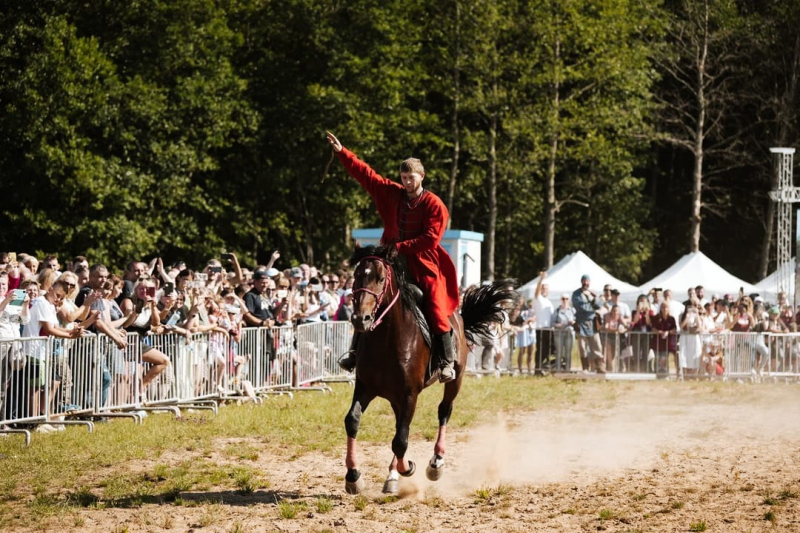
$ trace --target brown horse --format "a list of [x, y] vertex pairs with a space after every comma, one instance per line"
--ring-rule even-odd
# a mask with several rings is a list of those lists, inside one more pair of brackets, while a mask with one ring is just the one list
[[[345, 427], [347, 434], [346, 491], [354, 495], [365, 488], [356, 457], [356, 439], [362, 413], [376, 396], [389, 400], [396, 418], [396, 430], [392, 445], [393, 456], [383, 492], [397, 493], [400, 475], [411, 476], [415, 470], [415, 464], [405, 457], [408, 445], [409, 428], [414, 415], [418, 396], [425, 387], [438, 381], [437, 366], [415, 317], [414, 287], [405, 282], [403, 272], [396, 264], [397, 254], [394, 248], [357, 247], [350, 261], [354, 268], [354, 311], [351, 320], [357, 332], [356, 351], [356, 376], [352, 404], [345, 418]], [[444, 396], [438, 408], [439, 429], [433, 456], [427, 468], [427, 477], [432, 480], [440, 479], [444, 465], [446, 426], [452, 411], [452, 405], [461, 387], [468, 351], [467, 344], [476, 333], [487, 334], [490, 324], [502, 322], [504, 311], [519, 297], [511, 288], [511, 280], [470, 289], [464, 295], [461, 313], [450, 317], [457, 354], [455, 365], [457, 378], [444, 386]]]

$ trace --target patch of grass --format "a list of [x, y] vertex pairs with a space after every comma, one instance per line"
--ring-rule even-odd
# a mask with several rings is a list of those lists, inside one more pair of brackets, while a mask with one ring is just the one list
[[699, 521], [690, 524], [689, 529], [690, 532], [702, 532], [707, 530], [707, 526], [705, 521]]
[[359, 511], [362, 511], [367, 508], [368, 502], [367, 498], [363, 495], [357, 495], [353, 500], [354, 508]]
[[229, 533], [245, 533], [245, 529], [240, 521], [235, 521], [233, 526], [229, 531]]
[[173, 527], [174, 523], [171, 514], [167, 513], [164, 518], [164, 520], [162, 524], [162, 528], [165, 529], [170, 529]]
[[321, 514], [329, 513], [334, 507], [334, 503], [331, 499], [324, 497], [320, 497], [316, 499], [315, 504], [316, 511]]
[[673, 510], [683, 509], [684, 507], [684, 502], [677, 501], [673, 501], [670, 506]]
[[785, 489], [780, 492], [778, 498], [784, 501], [788, 499], [793, 499], [797, 497], [797, 493], [793, 491], [788, 489]]
[[609, 520], [615, 518], [616, 516], [614, 512], [608, 509], [602, 509], [599, 513], [599, 519], [605, 521], [605, 520]]
[[771, 505], [769, 506], [779, 505], [782, 503], [780, 499], [772, 496], [769, 492], [766, 492], [763, 501], [761, 502], [765, 505]]
[[444, 500], [442, 497], [435, 495], [429, 495], [431, 496], [426, 495], [424, 502], [427, 505], [434, 508], [442, 508], [444, 505]]
[[77, 490], [67, 495], [67, 504], [78, 507], [89, 507], [95, 505], [99, 500], [98, 496], [93, 493], [88, 487], [82, 486]]
[[764, 514], [764, 520], [768, 521], [774, 525], [777, 519], [776, 512], [775, 514], [774, 510], [770, 510]]
[[278, 509], [280, 517], [286, 519], [294, 519], [297, 515], [301, 508], [294, 502], [283, 500], [278, 503]]
[[396, 502], [398, 500], [397, 496], [393, 495], [384, 495], [386, 496], [382, 496], [375, 498], [375, 502], [381, 505], [392, 503]]
[[563, 514], [575, 515], [577, 513], [576, 509], [572, 508], [569, 508], [562, 511]]
[[238, 443], [227, 446], [223, 451], [224, 455], [234, 459], [254, 461], [258, 460], [261, 450], [255, 446], [248, 444], [242, 444]]
[[639, 494], [637, 494], [633, 496], [633, 500], [636, 501], [642, 501], [647, 498], [647, 494], [643, 493]]
[[80, 515], [77, 514], [73, 516], [73, 526], [78, 528], [82, 528], [85, 524], [85, 519]]

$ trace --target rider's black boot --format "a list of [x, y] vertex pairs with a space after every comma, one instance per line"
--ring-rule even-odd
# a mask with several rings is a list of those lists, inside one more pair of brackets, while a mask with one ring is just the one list
[[439, 382], [445, 383], [456, 379], [456, 373], [454, 368], [455, 354], [455, 346], [453, 340], [452, 330], [443, 334], [439, 334], [434, 336], [437, 342], [438, 347], [441, 349], [440, 353], [441, 357], [439, 365]]
[[348, 372], [353, 372], [355, 368], [356, 364], [356, 353], [355, 349], [357, 340], [359, 333], [354, 333], [350, 348], [338, 361], [340, 367]]

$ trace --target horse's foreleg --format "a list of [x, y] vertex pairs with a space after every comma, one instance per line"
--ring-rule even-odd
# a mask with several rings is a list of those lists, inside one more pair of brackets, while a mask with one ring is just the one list
[[383, 488], [383, 493], [396, 494], [398, 490], [399, 480], [399, 476], [409, 477], [414, 474], [416, 468], [413, 462], [405, 458], [405, 456], [408, 446], [408, 440], [411, 422], [413, 418], [416, 406], [417, 395], [412, 393], [407, 398], [405, 402], [399, 406], [392, 404], [396, 419], [396, 432], [392, 444], [393, 457], [389, 467], [389, 473]]
[[347, 468], [346, 481], [346, 492], [353, 494], [359, 493], [364, 487], [364, 482], [358, 469], [356, 438], [359, 429], [361, 416], [366, 409], [370, 402], [375, 397], [365, 393], [363, 389], [363, 385], [357, 381], [355, 387], [352, 404], [344, 420], [347, 437], [347, 445], [346, 464]]
[[438, 414], [439, 426], [437, 438], [434, 448], [434, 454], [430, 461], [425, 473], [429, 479], [434, 481], [439, 479], [443, 473], [447, 424], [452, 413], [453, 402], [459, 391], [461, 382], [461, 375], [457, 380], [446, 384], [444, 396], [438, 407]]

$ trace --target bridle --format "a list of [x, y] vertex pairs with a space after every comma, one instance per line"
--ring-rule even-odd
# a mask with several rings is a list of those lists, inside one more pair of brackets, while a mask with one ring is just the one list
[[[358, 288], [353, 290], [354, 300], [359, 292], [364, 292], [375, 297], [376, 301], [372, 314], [376, 316], [378, 310], [381, 305], [389, 287], [391, 287], [391, 282], [393, 270], [385, 260], [377, 256], [368, 256], [359, 260], [354, 271], [358, 271], [362, 261], [371, 260], [379, 262], [383, 265], [386, 271], [386, 276], [382, 287], [379, 294], [365, 287]], [[398, 286], [395, 296], [386, 307], [378, 318], [373, 322], [368, 331], [373, 331], [382, 321], [390, 309], [397, 301], [401, 292]]]

